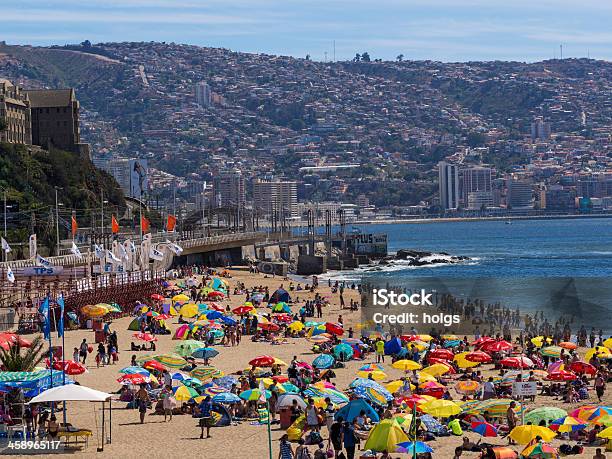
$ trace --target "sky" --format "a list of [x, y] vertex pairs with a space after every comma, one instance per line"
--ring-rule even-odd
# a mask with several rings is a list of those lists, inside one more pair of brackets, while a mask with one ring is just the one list
[[612, 0], [263, 0], [20, 0], [15, 2], [4, 2], [0, 9], [0, 39], [12, 44], [50, 45], [82, 42], [161, 41], [231, 49], [237, 51], [310, 57], [315, 60], [332, 60], [335, 52], [335, 60], [345, 60], [367, 51], [373, 59], [393, 60], [402, 53], [405, 59], [446, 61], [501, 60], [536, 61], [558, 57], [563, 45], [563, 57], [588, 57], [608, 60], [612, 58]]

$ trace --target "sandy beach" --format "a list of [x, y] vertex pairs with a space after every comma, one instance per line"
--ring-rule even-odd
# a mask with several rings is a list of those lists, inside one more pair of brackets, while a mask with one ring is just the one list
[[[80, 457], [106, 457], [132, 459], [144, 457], [157, 458], [172, 456], [213, 458], [218, 459], [253, 458], [262, 459], [268, 458], [268, 439], [265, 425], [250, 425], [248, 421], [227, 427], [211, 429], [211, 439], [199, 439], [200, 430], [197, 426], [197, 420], [188, 415], [175, 415], [171, 422], [164, 422], [163, 416], [152, 415], [149, 410], [144, 424], [140, 424], [137, 410], [125, 409], [125, 402], [113, 402], [113, 421], [112, 444], [105, 445], [104, 452], [96, 452], [96, 434], [91, 438], [88, 448], [74, 454]], [[228, 374], [248, 368], [248, 363], [255, 355], [268, 354], [288, 362], [295, 356], [310, 363], [316, 356], [311, 350], [312, 344], [305, 339], [290, 339], [288, 344], [273, 346], [266, 342], [253, 342], [246, 335], [238, 347], [216, 346], [220, 353], [210, 363]], [[74, 378], [82, 385], [108, 392], [116, 392], [120, 387], [118, 370], [130, 364], [131, 355], [147, 354], [129, 350], [133, 332], [127, 329], [132, 317], [125, 317], [112, 321], [111, 330], [117, 332], [120, 351], [118, 363], [97, 368], [92, 354], [86, 359], [89, 372]], [[319, 286], [318, 292], [330, 300], [331, 305], [323, 310], [324, 320], [336, 322], [341, 313], [346, 329], [352, 326], [358, 336], [357, 325], [360, 321], [360, 313], [340, 309], [338, 294], [332, 294], [326, 283]], [[100, 412], [96, 413], [97, 405], [87, 402], [73, 402], [68, 405], [68, 421], [75, 426], [96, 430], [96, 420], [100, 424]], [[283, 284], [288, 288], [289, 281], [278, 278], [266, 277], [262, 274], [252, 274], [242, 269], [232, 269], [230, 285], [232, 291], [236, 282], [242, 282], [248, 287], [267, 285], [272, 292]], [[366, 361], [349, 361], [344, 369], [336, 370], [337, 378], [333, 381], [339, 389], [344, 390], [356, 376], [357, 367], [374, 362], [372, 353]], [[434, 450], [433, 457], [438, 458], [452, 457], [454, 448], [460, 445], [461, 437], [442, 437], [429, 443]], [[90, 343], [94, 343], [94, 333], [89, 330], [67, 331], [65, 339], [67, 360], [84, 337]], [[571, 405], [539, 395], [534, 403], [527, 404], [528, 408], [539, 406], [557, 406], [569, 411], [586, 403]], [[163, 335], [158, 337], [156, 353], [173, 352], [175, 347], [181, 341], [172, 340], [172, 335]], [[278, 425], [272, 425], [273, 457], [278, 458], [278, 440], [284, 432]], [[312, 299], [314, 295], [305, 291], [291, 293], [295, 304], [302, 304], [307, 299]], [[390, 380], [398, 379], [403, 375], [402, 371], [391, 368], [389, 357], [384, 368]], [[244, 304], [244, 295], [232, 296], [221, 303], [235, 307]], [[347, 305], [351, 299], [358, 300], [357, 290], [346, 289], [344, 295]], [[484, 439], [490, 443], [507, 446], [507, 440], [498, 437]], [[574, 457], [589, 458], [594, 455], [594, 448], [586, 448], [584, 454]], [[173, 332], [177, 327], [177, 317], [167, 320]], [[468, 431], [467, 436], [474, 441], [480, 439], [479, 435]], [[609, 405], [612, 399], [607, 392], [602, 404]], [[466, 452], [461, 457], [476, 458], [479, 454]], [[392, 457], [410, 457], [405, 454], [394, 453]], [[559, 446], [562, 442], [554, 440], [552, 445]], [[452, 390], [453, 398], [458, 398], [457, 394]], [[594, 393], [587, 402], [593, 402]], [[521, 447], [515, 445], [515, 450], [520, 451]], [[485, 370], [485, 375], [494, 373]], [[324, 428], [324, 439], [327, 434]]]

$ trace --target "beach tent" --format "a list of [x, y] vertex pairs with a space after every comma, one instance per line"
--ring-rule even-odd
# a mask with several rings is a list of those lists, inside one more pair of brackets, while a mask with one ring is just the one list
[[380, 418], [376, 411], [363, 399], [356, 399], [351, 401], [343, 407], [338, 410], [335, 416], [336, 421], [340, 417], [342, 417], [343, 421], [351, 422], [359, 415], [362, 410], [365, 411], [366, 415], [375, 423], [379, 422]]
[[65, 378], [66, 384], [72, 384], [73, 381], [64, 375], [62, 371], [45, 369], [31, 372], [0, 372], [0, 391], [8, 392], [12, 388], [23, 389], [25, 397], [31, 397], [36, 396], [50, 387], [63, 384]]
[[47, 390], [38, 395], [27, 403], [39, 403], [65, 401], [84, 401], [101, 402], [109, 400], [112, 394], [110, 394], [86, 387], [81, 385], [71, 384], [55, 387]]
[[371, 430], [363, 450], [371, 450], [379, 452], [385, 451], [390, 452], [395, 452], [399, 448], [397, 443], [408, 442], [408, 437], [399, 424], [396, 419], [385, 419], [378, 424]]
[[287, 303], [290, 301], [290, 296], [288, 292], [284, 289], [280, 288], [279, 287], [272, 295], [269, 302], [272, 303], [284, 302]]
[[384, 349], [385, 355], [393, 355], [399, 353], [403, 347], [400, 339], [396, 337], [391, 339], [384, 344]]
[[140, 323], [139, 318], [134, 318], [130, 323], [128, 327], [128, 330], [133, 331], [139, 331], [140, 329]]

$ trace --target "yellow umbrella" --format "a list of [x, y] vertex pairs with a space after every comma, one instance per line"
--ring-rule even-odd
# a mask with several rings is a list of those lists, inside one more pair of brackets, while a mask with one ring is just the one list
[[612, 349], [612, 337], [605, 340], [603, 343], [604, 346], [610, 349]]
[[299, 321], [296, 321], [292, 323], [288, 326], [289, 331], [298, 332], [304, 329], [304, 327], [305, 327], [303, 323]]
[[433, 337], [427, 334], [421, 334], [423, 335], [418, 335], [419, 340], [421, 341], [428, 342], [434, 339], [433, 338]]
[[433, 376], [440, 376], [450, 371], [449, 367], [445, 365], [438, 363], [437, 363], [423, 369], [422, 372], [426, 373]]
[[197, 305], [193, 303], [189, 303], [182, 306], [179, 310], [179, 314], [185, 317], [189, 318], [193, 317], [197, 315], [199, 311], [199, 309]]
[[597, 346], [594, 348], [590, 349], [586, 352], [584, 361], [585, 360], [587, 362], [593, 358], [593, 356], [602, 357], [607, 357], [612, 355], [609, 349], [605, 347], [601, 346]]
[[421, 371], [418, 375], [418, 381], [420, 384], [431, 381], [437, 381], [435, 377], [435, 376], [432, 375], [428, 373], [422, 372]]
[[608, 427], [597, 434], [597, 437], [608, 439], [612, 439], [612, 426], [611, 426], [609, 427]]
[[480, 387], [480, 382], [469, 380], [464, 381], [459, 381], [455, 386], [456, 392], [463, 394], [472, 394], [478, 391]]
[[385, 388], [392, 394], [398, 391], [404, 384], [405, 383], [401, 380], [395, 380], [385, 385]]
[[[531, 339], [532, 344], [533, 344], [537, 347], [542, 347], [544, 343], [544, 337], [542, 336], [538, 336], [536, 337]], [[546, 338], [546, 343], [550, 344], [553, 341], [549, 338]]]
[[198, 392], [191, 388], [186, 386], [180, 386], [176, 391], [174, 395], [174, 396], [176, 400], [181, 402], [190, 400], [190, 399], [198, 396]]
[[453, 360], [457, 365], [459, 368], [463, 369], [475, 367], [475, 366], [479, 365], [479, 362], [472, 362], [466, 359], [466, 355], [470, 353], [468, 352], [461, 352], [463, 353], [456, 354], [453, 359]]
[[457, 340], [460, 338], [456, 335], [452, 334], [445, 334], [447, 335], [443, 335], [440, 337], [446, 340]]
[[453, 416], [461, 412], [461, 407], [455, 403], [449, 400], [440, 399], [436, 399], [423, 404], [419, 406], [422, 411], [435, 417], [446, 417]]
[[190, 297], [184, 294], [180, 294], [173, 296], [172, 299], [173, 302], [178, 302], [189, 301]]
[[275, 357], [274, 360], [274, 364], [277, 365], [284, 366], [288, 366], [288, 364], [282, 360], [278, 358]]
[[369, 378], [371, 375], [371, 379], [378, 381], [383, 380], [387, 378], [387, 374], [382, 371], [378, 370], [373, 370], [375, 371], [361, 371], [357, 372], [358, 376], [362, 377], [363, 378]]
[[538, 436], [542, 438], [543, 441], [548, 442], [552, 440], [556, 435], [556, 433], [547, 427], [535, 425], [522, 425], [514, 428], [512, 430], [509, 434], [509, 437], [516, 441], [517, 443], [522, 444], [527, 444]]
[[404, 360], [399, 360], [393, 363], [391, 367], [404, 371], [419, 370], [423, 367], [420, 364], [412, 360], [402, 359]]
[[86, 315], [91, 318], [101, 317], [105, 315], [109, 312], [108, 308], [105, 307], [100, 305], [86, 305], [81, 308], [81, 311]]

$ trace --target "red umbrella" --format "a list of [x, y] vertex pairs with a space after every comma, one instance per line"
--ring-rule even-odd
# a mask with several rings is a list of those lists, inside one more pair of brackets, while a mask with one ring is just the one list
[[259, 323], [258, 326], [260, 328], [263, 330], [272, 331], [276, 331], [280, 330], [280, 328], [277, 324], [271, 323]]
[[289, 323], [293, 322], [293, 318], [288, 314], [279, 314], [273, 316], [273, 320], [284, 323]]
[[225, 295], [221, 292], [217, 291], [213, 291], [208, 294], [208, 297], [212, 298], [216, 297], [217, 298], [223, 298], [224, 296]]
[[151, 297], [151, 299], [155, 300], [162, 301], [164, 300], [164, 296], [163, 296], [159, 294], [152, 294]]
[[290, 379], [286, 376], [282, 375], [276, 375], [278, 376], [273, 376], [272, 378], [274, 382], [282, 384], [283, 383], [288, 381]]
[[416, 341], [420, 338], [419, 337], [418, 335], [400, 335], [400, 339], [403, 341], [408, 342]]
[[500, 341], [488, 342], [482, 345], [482, 351], [493, 352], [500, 352], [509, 350], [513, 349], [513, 345], [505, 340]]
[[122, 383], [138, 385], [147, 383], [149, 382], [149, 378], [143, 375], [138, 373], [133, 373], [135, 374], [126, 374], [117, 379], [118, 382]]
[[255, 358], [250, 361], [249, 360], [249, 365], [260, 367], [270, 367], [274, 364], [275, 360], [274, 358], [268, 355], [263, 355]]
[[143, 368], [150, 370], [155, 370], [162, 371], [166, 369], [166, 367], [161, 363], [157, 361], [153, 360], [149, 360], [143, 364]]
[[483, 336], [472, 342], [471, 344], [477, 347], [483, 346], [482, 345], [490, 342], [494, 342], [495, 340], [494, 338], [486, 336]]
[[342, 325], [335, 323], [327, 322], [325, 325], [326, 331], [331, 334], [333, 334], [339, 336], [343, 335], [344, 331]]
[[213, 302], [212, 302], [208, 304], [209, 308], [210, 308], [219, 312], [225, 312], [225, 309], [221, 306]]
[[428, 354], [428, 358], [429, 357], [445, 360], [453, 360], [454, 356], [453, 352], [447, 349], [439, 348], [432, 351]]
[[581, 361], [576, 361], [568, 364], [568, 369], [573, 372], [579, 374], [584, 374], [595, 375], [597, 371], [595, 367], [588, 363]]
[[503, 366], [513, 368], [530, 368], [534, 366], [534, 362], [530, 359], [524, 356], [519, 356], [517, 357], [509, 357], [501, 360], [500, 363]]
[[239, 306], [241, 307], [234, 308], [232, 311], [234, 314], [239, 315], [245, 315], [247, 314], [254, 309], [252, 306]]
[[171, 318], [171, 316], [167, 314], [161, 314], [153, 318], [153, 320], [166, 320], [170, 318]]
[[472, 362], [485, 363], [491, 362], [492, 361], [492, 357], [488, 354], [486, 352], [480, 351], [474, 351], [465, 355], [465, 360]]
[[157, 337], [148, 333], [139, 332], [133, 334], [133, 337], [138, 340], [147, 342], [156, 341], [157, 341]]
[[559, 370], [554, 372], [549, 373], [549, 374], [546, 379], [553, 381], [572, 381], [577, 379], [577, 375], [569, 371], [563, 370]]
[[66, 361], [58, 361], [54, 363], [54, 368], [63, 371], [68, 375], [79, 375], [84, 373], [88, 371], [84, 365], [78, 362], [73, 361], [70, 360]]

